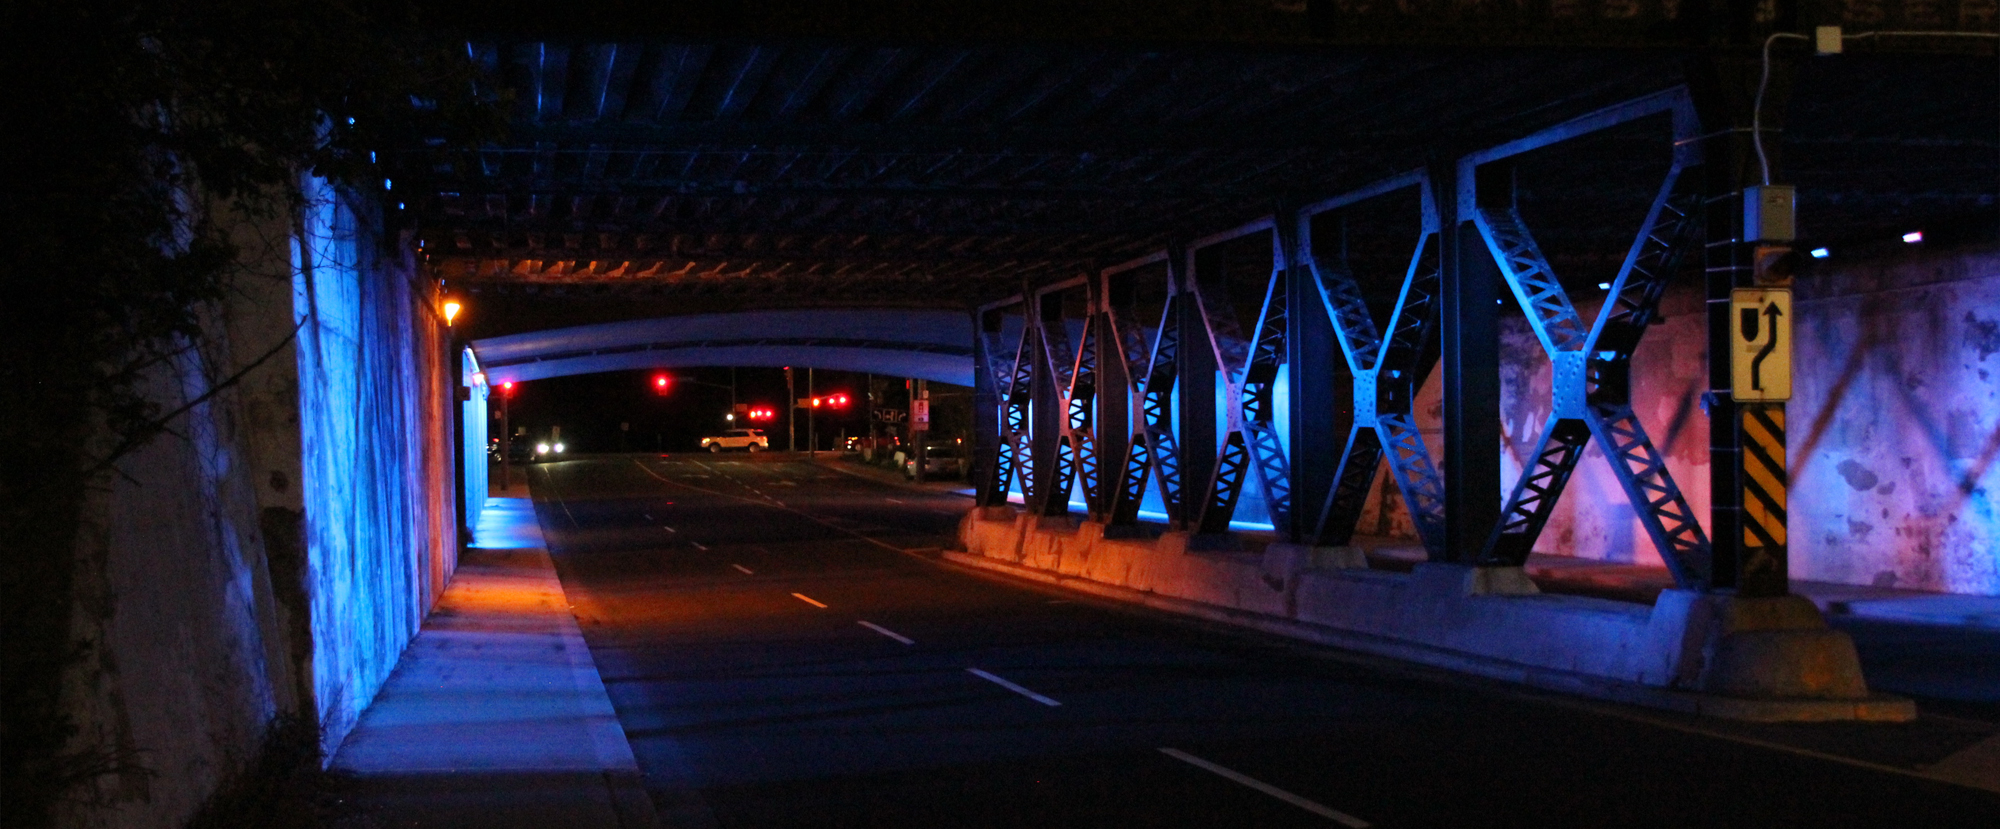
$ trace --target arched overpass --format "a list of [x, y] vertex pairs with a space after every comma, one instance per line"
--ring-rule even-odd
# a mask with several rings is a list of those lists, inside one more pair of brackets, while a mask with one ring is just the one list
[[867, 308], [756, 311], [679, 316], [562, 328], [476, 340], [470, 345], [489, 382], [514, 382], [605, 371], [702, 366], [799, 366], [869, 372], [965, 385], [973, 385], [973, 340], [970, 314], [956, 311]]

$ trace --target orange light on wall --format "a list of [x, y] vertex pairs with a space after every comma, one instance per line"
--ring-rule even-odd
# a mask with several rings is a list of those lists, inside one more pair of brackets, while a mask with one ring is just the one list
[[463, 307], [461, 303], [455, 299], [446, 299], [442, 305], [443, 315], [448, 327], [453, 324], [456, 316], [460, 313]]

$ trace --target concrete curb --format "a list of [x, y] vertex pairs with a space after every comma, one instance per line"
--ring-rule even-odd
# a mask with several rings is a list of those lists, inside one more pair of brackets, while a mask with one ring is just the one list
[[1754, 722], [1811, 722], [1834, 721], [1909, 722], [1917, 717], [1914, 701], [1877, 693], [1863, 700], [1758, 700], [1670, 690], [1527, 665], [1425, 646], [1242, 610], [1139, 591], [1009, 563], [969, 553], [945, 551], [940, 559], [949, 563], [1124, 602], [1292, 638], [1521, 684], [1526, 686], [1688, 714]]

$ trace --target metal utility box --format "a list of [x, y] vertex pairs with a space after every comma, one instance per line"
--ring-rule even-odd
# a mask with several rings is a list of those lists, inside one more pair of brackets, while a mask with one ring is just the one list
[[1749, 187], [1744, 190], [1744, 241], [1789, 242], [1796, 238], [1795, 214], [1795, 188], [1790, 185], [1763, 185]]

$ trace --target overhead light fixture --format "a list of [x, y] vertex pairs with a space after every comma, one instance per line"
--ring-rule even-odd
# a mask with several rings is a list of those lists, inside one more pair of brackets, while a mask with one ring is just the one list
[[1921, 243], [1924, 237], [1922, 231], [1914, 231], [1903, 234], [1901, 238], [1903, 242], [1911, 244]]
[[1598, 289], [1607, 291], [1611, 289], [1611, 283], [1607, 282], [1602, 282], [1597, 285]]
[[1830, 249], [1821, 247], [1810, 250], [1810, 257], [1817, 259], [1824, 259], [1830, 257]]
[[448, 327], [452, 325], [456, 317], [462, 309], [462, 303], [454, 299], [447, 299], [442, 306], [443, 315]]

